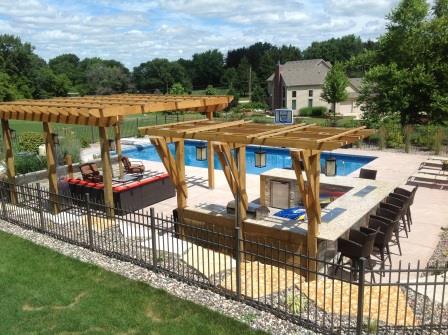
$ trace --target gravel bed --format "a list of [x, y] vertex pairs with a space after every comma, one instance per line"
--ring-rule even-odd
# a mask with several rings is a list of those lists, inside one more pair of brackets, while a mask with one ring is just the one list
[[[93, 231], [93, 238], [94, 244], [100, 251], [109, 253], [114, 257], [126, 256], [125, 260], [119, 260], [53, 238], [34, 231], [25, 229], [10, 223], [0, 220], [0, 229], [53, 249], [65, 255], [94, 264], [132, 279], [145, 282], [154, 287], [163, 289], [174, 295], [205, 306], [246, 323], [255, 329], [260, 329], [273, 334], [314, 334], [314, 332], [305, 329], [292, 322], [283, 320], [274, 315], [224, 297], [209, 290], [199, 288], [177, 280], [162, 273], [156, 273], [146, 268], [152, 264], [153, 255], [151, 250], [142, 246], [144, 239], [135, 238], [131, 240], [123, 236], [118, 225], [113, 225], [105, 229], [100, 233]], [[347, 316], [333, 315], [324, 311], [300, 292], [298, 286], [277, 292], [269, 296], [259, 298], [259, 305], [272, 307], [280, 311], [294, 315], [297, 323], [318, 325], [327, 330], [332, 327], [335, 331], [340, 328], [345, 329], [356, 327], [356, 315]], [[159, 266], [168, 272], [176, 273], [193, 282], [207, 286], [212, 286], [216, 288], [225, 277], [230, 275], [232, 270], [222, 271], [208, 278], [192, 267], [187, 265], [178, 254], [158, 251], [156, 257]], [[430, 313], [432, 309], [432, 303], [430, 299], [420, 294], [416, 294], [412, 289], [407, 289], [408, 301], [411, 308], [415, 313], [417, 326], [424, 319], [424, 324], [431, 324], [431, 317], [435, 323], [439, 323], [439, 319], [448, 320], [448, 311], [439, 304], [434, 304], [434, 313]], [[59, 237], [65, 237], [86, 247], [89, 243], [89, 235], [85, 225], [77, 224], [54, 224], [47, 221], [45, 229]], [[445, 239], [440, 239], [448, 245], [448, 232], [444, 232]], [[417, 334], [433, 334], [429, 329]], [[388, 334], [387, 330], [380, 330], [378, 334]], [[141, 264], [135, 265], [125, 261], [130, 260]], [[376, 333], [376, 324], [374, 324], [371, 333]], [[349, 334], [354, 330], [340, 332]], [[165, 234], [168, 229], [162, 229]], [[385, 325], [380, 321], [380, 327]], [[416, 335], [417, 332], [408, 331]], [[448, 334], [448, 331], [439, 333]]]
[[440, 273], [440, 269], [438, 272], [437, 268], [448, 268], [448, 228], [442, 228], [442, 232], [440, 235], [440, 239], [428, 263], [428, 268], [434, 269], [434, 272]]
[[134, 264], [114, 259], [78, 246], [73, 245], [50, 237], [31, 230], [24, 229], [13, 224], [0, 220], [0, 229], [5, 232], [18, 236], [31, 241], [34, 243], [50, 248], [62, 254], [79, 260], [83, 262], [94, 264], [107, 270], [121, 275], [128, 278], [146, 283], [153, 287], [165, 290], [171, 294], [178, 297], [204, 306], [245, 323], [254, 329], [259, 329], [272, 334], [316, 334], [295, 324], [278, 318], [270, 313], [265, 312], [244, 304], [224, 297], [211, 291], [192, 286], [160, 273], [154, 272]]

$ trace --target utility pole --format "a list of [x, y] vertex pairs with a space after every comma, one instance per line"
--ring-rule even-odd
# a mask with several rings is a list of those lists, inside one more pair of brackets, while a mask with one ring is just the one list
[[249, 81], [248, 86], [249, 86], [248, 90], [249, 94], [249, 102], [251, 102], [252, 88], [252, 81], [251, 77], [252, 77], [251, 65], [250, 64], [249, 71]]

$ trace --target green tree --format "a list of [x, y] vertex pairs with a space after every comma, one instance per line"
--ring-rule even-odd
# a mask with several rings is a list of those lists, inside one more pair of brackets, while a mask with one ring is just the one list
[[73, 85], [77, 85], [82, 84], [83, 80], [83, 74], [80, 68], [80, 60], [77, 55], [71, 54], [63, 54], [49, 60], [49, 66], [53, 72], [57, 75], [64, 75], [70, 80]]
[[363, 43], [359, 36], [352, 35], [348, 35], [340, 38], [332, 38], [328, 40], [319, 42], [313, 42], [308, 48], [303, 51], [303, 55], [304, 59], [319, 59], [321, 58], [327, 61], [329, 61], [333, 64], [337, 62], [344, 62], [350, 60], [354, 56], [361, 53], [365, 48], [368, 44]]
[[370, 70], [366, 74], [358, 101], [367, 121], [375, 123], [380, 120], [398, 115], [402, 125], [410, 123], [418, 123], [428, 118], [433, 122], [442, 122], [448, 118], [448, 110], [446, 106], [448, 91], [448, 29], [448, 20], [446, 14], [446, 0], [436, 2], [434, 8], [434, 16], [429, 16], [429, 4], [423, 0], [403, 0], [392, 11], [388, 16], [387, 32], [379, 38], [378, 48], [368, 56]]
[[186, 94], [186, 90], [185, 89], [181, 83], [174, 83], [169, 90], [169, 94], [176, 95], [182, 95]]
[[8, 74], [5, 73], [0, 71], [0, 101], [11, 101], [16, 99], [21, 98], [20, 94], [18, 91], [16, 86], [12, 83], [11, 79]]
[[158, 89], [159, 90], [166, 93], [174, 83], [180, 83], [184, 87], [192, 87], [186, 71], [180, 63], [176, 62], [171, 62], [166, 59], [155, 58], [156, 59], [141, 64], [137, 67], [134, 68], [133, 75], [133, 79], [137, 89], [142, 92], [150, 92]]
[[433, 5], [433, 10], [435, 17], [439, 18], [448, 17], [448, 0], [436, 0], [434, 6]]
[[114, 63], [108, 63], [113, 65], [109, 67], [107, 62], [99, 62], [89, 65], [85, 73], [86, 79], [86, 84], [88, 88], [88, 94], [95, 94], [100, 95], [118, 93], [126, 92], [129, 86], [130, 78], [129, 73], [126, 72], [122, 66], [115, 65]]
[[223, 54], [215, 48], [214, 50], [210, 50], [203, 53], [194, 54], [192, 58], [193, 78], [193, 86], [201, 88], [205, 87], [210, 84], [215, 86], [219, 84], [224, 71], [224, 61]]
[[237, 74], [237, 80], [234, 88], [236, 89], [240, 96], [245, 96], [248, 94], [249, 82], [250, 63], [248, 62], [247, 58], [244, 57], [241, 61], [236, 70]]
[[266, 99], [267, 95], [265, 90], [259, 85], [257, 84], [258, 85], [254, 85], [252, 93], [251, 100], [252, 102], [265, 103], [266, 103]]
[[335, 122], [336, 112], [336, 103], [338, 103], [346, 100], [348, 96], [346, 89], [349, 84], [348, 79], [341, 64], [337, 62], [331, 69], [328, 73], [325, 79], [321, 96], [323, 100], [331, 104], [331, 108], [333, 115], [333, 119]]
[[226, 68], [221, 79], [221, 83], [226, 87], [230, 89], [234, 88], [238, 78], [238, 76], [237, 72], [235, 68]]

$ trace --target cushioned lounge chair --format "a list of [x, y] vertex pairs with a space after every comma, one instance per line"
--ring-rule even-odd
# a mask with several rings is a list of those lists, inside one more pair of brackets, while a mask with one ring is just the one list
[[121, 160], [125, 169], [125, 172], [129, 174], [132, 173], [143, 173], [145, 169], [144, 165], [141, 161], [137, 161], [131, 162], [128, 157], [124, 156], [123, 156]]
[[98, 169], [96, 164], [94, 163], [87, 163], [80, 165], [79, 168], [83, 178], [83, 180], [95, 183], [99, 183], [103, 181], [103, 178]]

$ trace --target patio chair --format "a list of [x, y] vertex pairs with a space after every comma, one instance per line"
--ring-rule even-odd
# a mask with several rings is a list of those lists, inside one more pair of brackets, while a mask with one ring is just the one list
[[404, 214], [403, 219], [407, 225], [409, 233], [411, 230], [410, 212], [411, 200], [410, 198], [403, 195], [392, 192], [392, 193], [389, 194], [389, 197], [392, 198], [396, 199], [404, 203], [406, 207], [406, 209], [403, 214]]
[[79, 166], [80, 171], [83, 178], [83, 180], [91, 182], [98, 183], [103, 181], [103, 178], [98, 169], [95, 163], [86, 163]]
[[376, 180], [377, 172], [377, 170], [367, 169], [361, 168], [360, 171], [359, 178], [365, 179]]
[[[392, 265], [391, 256], [389, 245], [392, 239], [394, 232], [395, 226], [393, 222], [389, 221], [388, 223], [384, 220], [379, 219], [372, 216], [369, 219], [368, 229], [372, 229], [377, 231], [377, 233], [374, 244], [374, 247], [378, 248], [380, 254], [381, 266], [381, 270], [385, 270], [385, 256], [386, 252], [389, 260], [390, 265]], [[363, 232], [367, 231], [364, 226], [359, 229]]]
[[400, 219], [402, 223], [402, 228], [405, 232], [407, 238], [408, 236], [408, 229], [409, 225], [407, 222], [406, 217], [408, 202], [402, 199], [400, 199], [389, 194], [389, 195], [384, 201], [382, 206], [393, 211], [395, 211], [399, 212]]
[[125, 173], [131, 174], [132, 173], [143, 173], [145, 169], [143, 162], [139, 161], [135, 161], [131, 162], [128, 157], [124, 156], [121, 159], [122, 162], [125, 169]]
[[376, 209], [376, 214], [371, 216], [377, 219], [386, 223], [392, 223], [394, 226], [395, 243], [397, 244], [399, 251], [400, 257], [402, 254], [399, 235], [400, 219], [396, 212], [392, 211], [389, 210], [383, 207], [380, 207]]
[[[351, 260], [352, 268], [357, 269], [359, 268], [361, 258], [364, 258], [368, 260], [368, 265], [371, 269], [371, 254], [373, 250], [375, 239], [377, 234], [377, 230], [366, 228], [365, 227], [364, 231], [350, 230], [348, 239], [342, 238], [338, 238], [338, 251], [340, 254], [334, 273], [336, 274], [343, 260], [343, 257], [347, 257]], [[356, 281], [356, 271], [354, 277]]]
[[410, 208], [413, 204], [416, 192], [417, 192], [418, 188], [418, 186], [415, 186], [410, 192], [409, 190], [402, 188], [398, 187], [394, 189], [394, 193], [397, 194], [404, 196], [409, 198], [409, 206], [407, 214], [409, 221], [411, 225], [413, 224], [411, 212]]

